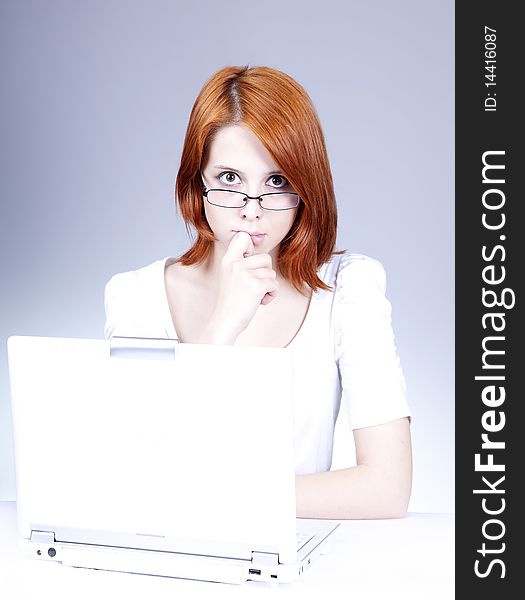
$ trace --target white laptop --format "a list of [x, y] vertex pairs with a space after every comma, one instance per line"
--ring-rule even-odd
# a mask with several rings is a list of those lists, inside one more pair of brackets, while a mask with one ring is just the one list
[[274, 583], [295, 581], [318, 555], [324, 553], [338, 521], [296, 519], [293, 426], [293, 390], [291, 356], [288, 349], [183, 344], [173, 340], [118, 338], [110, 340], [16, 336], [7, 340], [16, 468], [18, 528], [22, 545], [33, 557], [74, 566], [231, 583], [255, 580]]

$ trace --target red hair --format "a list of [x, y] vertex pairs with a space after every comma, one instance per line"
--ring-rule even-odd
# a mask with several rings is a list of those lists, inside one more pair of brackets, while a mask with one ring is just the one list
[[266, 67], [230, 66], [219, 70], [205, 83], [196, 100], [191, 112], [176, 181], [176, 195], [180, 211], [188, 229], [190, 225], [195, 228], [197, 235], [192, 247], [177, 260], [185, 266], [202, 263], [209, 255], [215, 238], [205, 218], [202, 191], [201, 171], [206, 166], [210, 144], [221, 127], [238, 123], [246, 125], [258, 138], [301, 199], [295, 220], [289, 233], [280, 245], [277, 267], [283, 276], [300, 292], [306, 283], [312, 290], [332, 289], [317, 276], [317, 269], [331, 258], [336, 241], [337, 213], [333, 183], [323, 135], [316, 111], [306, 91], [291, 77], [280, 71]]

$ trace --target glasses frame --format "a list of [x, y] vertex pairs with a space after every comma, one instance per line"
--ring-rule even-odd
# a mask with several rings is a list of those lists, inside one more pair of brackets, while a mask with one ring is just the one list
[[[227, 190], [219, 188], [214, 188], [208, 189], [204, 186], [202, 190], [203, 195], [208, 203], [211, 205], [229, 209], [235, 209], [244, 208], [247, 204], [249, 200], [256, 200], [262, 210], [273, 211], [287, 211], [295, 208], [300, 204], [301, 199], [297, 193], [293, 192], [277, 192], [267, 193], [254, 197], [250, 196], [246, 193], [234, 190]], [[216, 204], [211, 202], [208, 197], [208, 193], [214, 191], [227, 192], [237, 194], [243, 197], [244, 204], [241, 206], [235, 206], [235, 207]], [[267, 208], [262, 205], [264, 197], [277, 195], [281, 195], [283, 194], [294, 195], [298, 199], [294, 206], [286, 208]]]

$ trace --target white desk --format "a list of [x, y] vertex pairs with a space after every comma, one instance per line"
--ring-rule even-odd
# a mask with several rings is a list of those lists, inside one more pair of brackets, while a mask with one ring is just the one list
[[18, 550], [16, 526], [16, 506], [14, 502], [0, 502], [0, 599], [5, 600], [73, 600], [85, 599], [103, 600], [115, 598], [122, 599], [158, 600], [182, 598], [242, 599], [279, 597], [360, 600], [452, 600], [454, 596], [454, 516], [446, 514], [410, 513], [404, 520], [344, 521], [334, 534], [330, 553], [318, 558], [298, 582], [272, 588], [267, 584], [248, 582], [240, 586], [65, 567], [60, 564], [25, 558]]

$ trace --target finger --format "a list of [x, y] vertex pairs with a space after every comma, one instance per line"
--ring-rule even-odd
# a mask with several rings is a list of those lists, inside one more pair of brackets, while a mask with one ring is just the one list
[[274, 279], [267, 279], [264, 288], [266, 292], [261, 299], [260, 304], [265, 305], [269, 304], [270, 302], [274, 300], [276, 296], [278, 291], [279, 283]]
[[262, 305], [266, 305], [273, 301], [275, 297], [275, 292], [271, 292], [273, 293], [266, 293], [264, 297], [262, 299], [260, 303]]
[[272, 259], [270, 255], [265, 253], [260, 254], [254, 254], [246, 258], [245, 257], [244, 266], [250, 269], [268, 268], [271, 269], [272, 267]]
[[223, 259], [228, 262], [241, 258], [252, 255], [254, 247], [250, 235], [245, 232], [237, 232], [231, 240]]
[[250, 275], [259, 279], [276, 279], [277, 275], [275, 271], [273, 269], [269, 268], [256, 268], [258, 269], [250, 270]]

